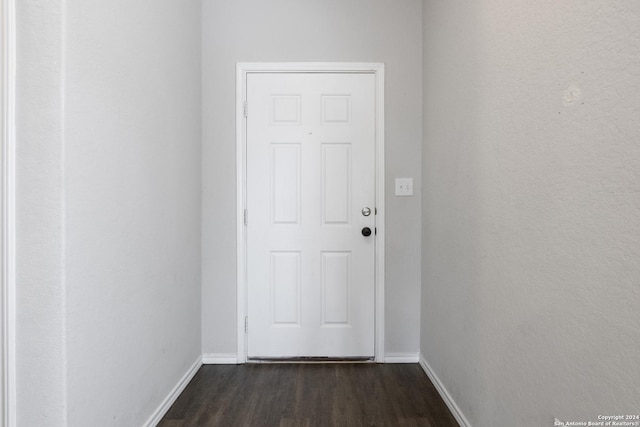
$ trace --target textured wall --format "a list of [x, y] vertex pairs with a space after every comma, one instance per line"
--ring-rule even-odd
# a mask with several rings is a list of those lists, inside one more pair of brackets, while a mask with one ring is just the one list
[[18, 372], [19, 426], [142, 426], [201, 354], [200, 339], [200, 11], [200, 1], [128, 1], [66, 0], [63, 7], [55, 2], [19, 2], [19, 45], [18, 166], [19, 230]]
[[595, 419], [598, 414], [638, 414], [640, 390], [640, 285], [640, 4], [636, 1], [538, 1], [484, 0], [475, 2], [428, 0], [423, 3], [424, 29], [423, 264], [421, 352], [474, 427], [552, 425], [555, 417], [563, 421]]
[[[68, 323], [68, 366], [69, 421], [71, 425], [141, 425], [200, 355], [200, 7], [199, 2], [167, 0], [148, 2], [82, 0], [68, 2], [67, 29], [67, 145], [66, 150]], [[136, 393], [134, 398], [123, 389]]]
[[64, 366], [65, 338], [64, 325], [63, 235], [62, 110], [61, 89], [63, 72], [61, 62], [62, 7], [60, 1], [16, 1], [17, 41], [16, 136], [17, 140], [16, 167], [16, 222], [16, 263], [16, 340], [17, 424], [21, 426], [56, 426], [65, 424], [66, 408]]
[[[386, 82], [386, 219], [386, 352], [417, 352], [419, 345], [420, 243], [421, 44], [421, 3], [416, 0], [405, 1], [375, 0], [302, 2], [293, 0], [205, 1], [203, 5], [203, 297], [203, 353], [236, 353], [236, 220], [235, 67], [237, 62], [319, 61], [352, 62], [384, 62]], [[412, 198], [397, 198], [393, 196], [394, 177], [414, 177], [416, 195]]]

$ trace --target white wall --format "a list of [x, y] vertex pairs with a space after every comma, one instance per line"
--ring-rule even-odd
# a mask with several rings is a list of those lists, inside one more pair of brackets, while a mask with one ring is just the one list
[[62, 88], [61, 1], [49, 0], [45, 2], [35, 1], [16, 1], [17, 43], [16, 136], [17, 140], [16, 191], [17, 195], [16, 266], [16, 342], [17, 420], [19, 426], [58, 426], [66, 424], [65, 356], [63, 254], [62, 121]]
[[[303, 2], [294, 0], [252, 1], [222, 1], [204, 0], [203, 5], [203, 245], [202, 341], [204, 353], [236, 353], [236, 266], [235, 247], [236, 202], [235, 137], [235, 67], [237, 62], [320, 61], [347, 62], [384, 62], [386, 79], [385, 110], [387, 226], [386, 243], [386, 353], [417, 353], [419, 344], [420, 238], [421, 45], [421, 1], [364, 0]], [[416, 195], [412, 198], [395, 198], [393, 192], [394, 177], [414, 177]]]
[[67, 0], [63, 8], [58, 1], [19, 1], [18, 173], [19, 177], [18, 281], [19, 425], [58, 426], [142, 425], [200, 355], [200, 2], [194, 1], [161, 0], [152, 2]]
[[424, 0], [424, 44], [423, 244], [421, 351], [473, 427], [504, 425], [533, 426], [552, 425], [554, 420], [595, 420], [598, 414], [637, 414], [640, 391], [640, 309], [640, 120], [640, 5], [636, 0], [606, 1], [569, 0], [565, 1], [483, 0], [475, 2]]

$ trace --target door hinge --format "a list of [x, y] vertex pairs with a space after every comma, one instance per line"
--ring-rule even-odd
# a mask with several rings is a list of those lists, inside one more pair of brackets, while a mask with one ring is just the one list
[[245, 209], [243, 215], [243, 221], [245, 226], [249, 225], [248, 224], [248, 211], [249, 210]]
[[248, 333], [248, 316], [245, 316], [245, 323], [244, 325], [245, 333]]
[[246, 100], [243, 105], [243, 109], [244, 117], [247, 118], [248, 116], [248, 104]]

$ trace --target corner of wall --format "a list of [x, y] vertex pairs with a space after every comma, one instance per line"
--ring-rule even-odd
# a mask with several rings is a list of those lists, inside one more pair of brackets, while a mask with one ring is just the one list
[[419, 354], [419, 363], [425, 373], [434, 385], [447, 406], [460, 426], [465, 427], [471, 427], [471, 425], [451, 395], [422, 354]]
[[198, 357], [161, 403], [154, 411], [147, 421], [142, 425], [145, 427], [153, 427], [158, 425], [158, 424], [176, 401], [187, 386], [197, 373], [203, 364], [202, 357]]

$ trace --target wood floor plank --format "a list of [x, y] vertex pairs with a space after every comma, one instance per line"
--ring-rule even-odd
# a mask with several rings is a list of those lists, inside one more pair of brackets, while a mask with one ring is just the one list
[[199, 371], [159, 424], [160, 427], [221, 426], [324, 427], [329, 426], [385, 426], [456, 427], [457, 423], [421, 368], [416, 364], [395, 364], [338, 363], [334, 364], [257, 364], [235, 365], [205, 365]]
[[280, 422], [279, 427], [310, 427], [311, 425], [311, 420], [309, 419], [298, 419], [288, 418], [284, 418], [280, 420]]

